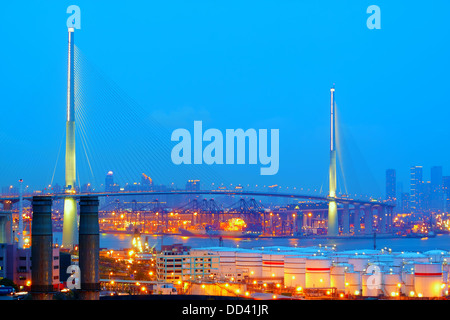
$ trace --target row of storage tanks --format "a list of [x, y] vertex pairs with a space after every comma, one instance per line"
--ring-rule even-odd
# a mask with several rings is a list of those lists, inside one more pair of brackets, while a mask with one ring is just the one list
[[443, 250], [433, 250], [421, 253], [417, 252], [393, 252], [389, 250], [368, 250], [336, 251], [333, 247], [270, 247], [250, 249], [229, 248], [223, 247], [195, 248], [191, 249], [191, 254], [202, 255], [207, 254], [220, 256], [219, 274], [231, 276], [241, 273], [246, 274], [250, 281], [255, 281], [269, 283], [284, 283], [285, 286], [293, 288], [336, 288], [336, 292], [348, 295], [359, 295], [369, 297], [406, 295], [412, 297], [434, 298], [448, 295], [449, 271], [450, 253]]

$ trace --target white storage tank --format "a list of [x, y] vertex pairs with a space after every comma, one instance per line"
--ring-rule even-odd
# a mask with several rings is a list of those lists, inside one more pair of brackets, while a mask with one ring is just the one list
[[444, 282], [446, 282], [449, 286], [450, 284], [450, 257], [447, 253], [446, 255], [444, 255], [442, 260], [444, 276]]
[[394, 256], [386, 254], [382, 254], [384, 255], [379, 255], [370, 260], [375, 263], [376, 262], [382, 264], [386, 265], [385, 266], [384, 270], [388, 271], [390, 266], [392, 269], [394, 258]]
[[369, 261], [366, 267], [361, 274], [362, 294], [363, 296], [372, 297], [376, 297], [382, 294], [382, 290], [383, 274], [388, 267], [383, 263], [377, 262], [378, 261], [373, 262]]
[[442, 257], [442, 262], [445, 264], [449, 264], [450, 266], [450, 255], [447, 254]]
[[316, 257], [308, 257], [305, 264], [306, 272], [305, 287], [310, 288], [317, 287], [315, 288], [326, 287], [330, 287], [330, 281], [331, 259], [323, 256], [318, 256]]
[[[367, 266], [363, 271], [367, 273], [368, 268], [371, 268], [371, 270], [374, 270], [374, 268], [378, 268], [376, 269], [382, 272], [387, 272], [390, 270], [390, 266], [385, 264], [385, 263], [380, 262], [376, 261], [369, 261]], [[372, 265], [374, 267], [369, 267]]]
[[284, 279], [284, 253], [270, 252], [262, 252], [262, 277], [264, 281], [269, 282], [274, 282], [281, 283]]
[[407, 296], [413, 297], [415, 288], [414, 287], [414, 262], [408, 261], [404, 263], [402, 269], [401, 277], [402, 281], [402, 293], [406, 295]]
[[385, 295], [391, 297], [398, 297], [402, 291], [402, 286], [404, 285], [402, 282], [402, 276], [398, 273], [385, 273], [383, 277], [383, 286]]
[[339, 254], [337, 255], [333, 255], [333, 261], [336, 263], [348, 263], [349, 257], [351, 257], [347, 254], [343, 255]]
[[443, 281], [442, 264], [438, 263], [414, 263], [414, 280], [415, 292], [418, 297], [441, 297], [443, 294], [443, 286], [442, 288]]
[[348, 262], [348, 263], [353, 265], [353, 268], [355, 272], [365, 272], [363, 271], [367, 268], [369, 261], [369, 257], [368, 257], [364, 255], [357, 255], [349, 257]]
[[438, 263], [442, 263], [444, 259], [448, 254], [448, 252], [443, 250], [439, 250], [437, 249], [435, 250], [430, 250], [423, 253], [426, 256], [430, 259], [429, 262]]
[[360, 295], [361, 293], [361, 274], [362, 273], [353, 271], [354, 272], [346, 272], [345, 275], [345, 293], [347, 294], [356, 295]]
[[395, 272], [402, 272], [402, 269], [403, 265], [409, 262], [429, 262], [429, 260], [427, 256], [423, 254], [416, 252], [403, 252], [394, 256], [392, 271]]
[[412, 271], [404, 271], [403, 270], [401, 280], [402, 278], [402, 284], [401, 291], [404, 295], [409, 296], [413, 296], [415, 295], [414, 278], [414, 272]]
[[262, 252], [254, 250], [237, 250], [236, 253], [236, 269], [248, 275], [249, 279], [254, 279], [256, 280], [262, 278]]
[[284, 259], [284, 284], [289, 287], [300, 287], [305, 288], [305, 274], [306, 262], [307, 256], [296, 256], [286, 255]]
[[353, 266], [349, 264], [345, 263], [335, 263], [331, 266], [330, 275], [330, 287], [334, 287], [339, 292], [345, 292], [345, 273], [353, 271]]
[[450, 257], [447, 256], [443, 258], [443, 264], [442, 262], [443, 270], [443, 282], [447, 284], [448, 285], [450, 285]]
[[382, 282], [383, 274], [384, 273], [380, 272], [376, 274], [372, 274], [364, 273], [361, 276], [361, 281], [362, 295], [366, 297], [378, 297], [381, 293], [382, 295]]

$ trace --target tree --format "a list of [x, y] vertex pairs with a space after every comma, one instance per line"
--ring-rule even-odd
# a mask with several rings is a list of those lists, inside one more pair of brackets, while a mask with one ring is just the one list
[[11, 280], [7, 278], [4, 278], [0, 280], [0, 285], [6, 286], [10, 286], [13, 287], [16, 292], [19, 290], [18, 286]]

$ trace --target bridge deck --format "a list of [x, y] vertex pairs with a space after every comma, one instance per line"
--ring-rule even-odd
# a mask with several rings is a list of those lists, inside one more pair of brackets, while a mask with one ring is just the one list
[[[394, 207], [393, 204], [376, 201], [371, 201], [337, 197], [333, 198], [325, 196], [320, 196], [300, 194], [272, 193], [267, 192], [247, 191], [219, 190], [186, 191], [185, 191], [182, 190], [178, 191], [148, 191], [116, 192], [102, 192], [80, 193], [61, 193], [53, 194], [31, 195], [26, 195], [22, 198], [26, 200], [32, 200], [33, 196], [48, 196], [56, 199], [60, 199], [68, 197], [77, 198], [84, 196], [96, 196], [100, 197], [121, 196], [154, 195], [152, 196], [169, 195], [229, 195], [263, 197], [274, 197], [298, 199], [303, 199], [319, 201], [327, 201], [325, 202], [335, 201], [342, 204], [354, 204], [378, 206], [390, 207]], [[12, 195], [10, 196], [0, 196], [0, 201], [11, 201], [16, 202], [20, 199], [18, 195]]]

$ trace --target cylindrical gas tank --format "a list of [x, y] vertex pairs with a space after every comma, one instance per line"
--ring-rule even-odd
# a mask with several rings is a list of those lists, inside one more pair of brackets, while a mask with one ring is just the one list
[[252, 250], [238, 250], [236, 253], [236, 269], [247, 273], [250, 279], [257, 279], [262, 277], [262, 254], [260, 251]]
[[306, 277], [305, 284], [306, 288], [319, 287], [330, 287], [330, 277], [331, 263], [331, 259], [327, 257], [310, 257], [306, 259], [305, 267], [306, 271]]
[[358, 295], [360, 294], [361, 286], [361, 274], [362, 273], [353, 271], [354, 272], [346, 272], [345, 275], [345, 293], [348, 294], [354, 295]]
[[353, 268], [355, 272], [362, 272], [366, 269], [369, 262], [369, 258], [365, 256], [363, 256], [357, 255], [359, 256], [355, 256], [349, 257], [348, 262], [348, 263], [353, 265]]
[[402, 286], [403, 286], [402, 282], [401, 275], [397, 273], [386, 273], [388, 274], [384, 274], [383, 281], [383, 285], [385, 294], [390, 297], [394, 297], [399, 296], [402, 290]]
[[361, 275], [361, 279], [362, 295], [366, 297], [375, 297], [379, 296], [382, 292], [382, 272], [375, 274], [370, 274], [364, 273]]
[[426, 297], [441, 297], [443, 292], [443, 288], [441, 287], [443, 280], [442, 264], [438, 263], [414, 263], [414, 280], [415, 292], [417, 296]]
[[285, 256], [284, 263], [284, 284], [289, 287], [305, 287], [305, 268], [307, 256]]
[[349, 264], [345, 263], [336, 263], [331, 266], [330, 275], [330, 285], [331, 287], [335, 287], [337, 291], [345, 291], [345, 273], [353, 271], [353, 266]]
[[282, 282], [284, 279], [284, 254], [279, 254], [272, 252], [262, 252], [262, 276], [265, 281], [272, 282]]

